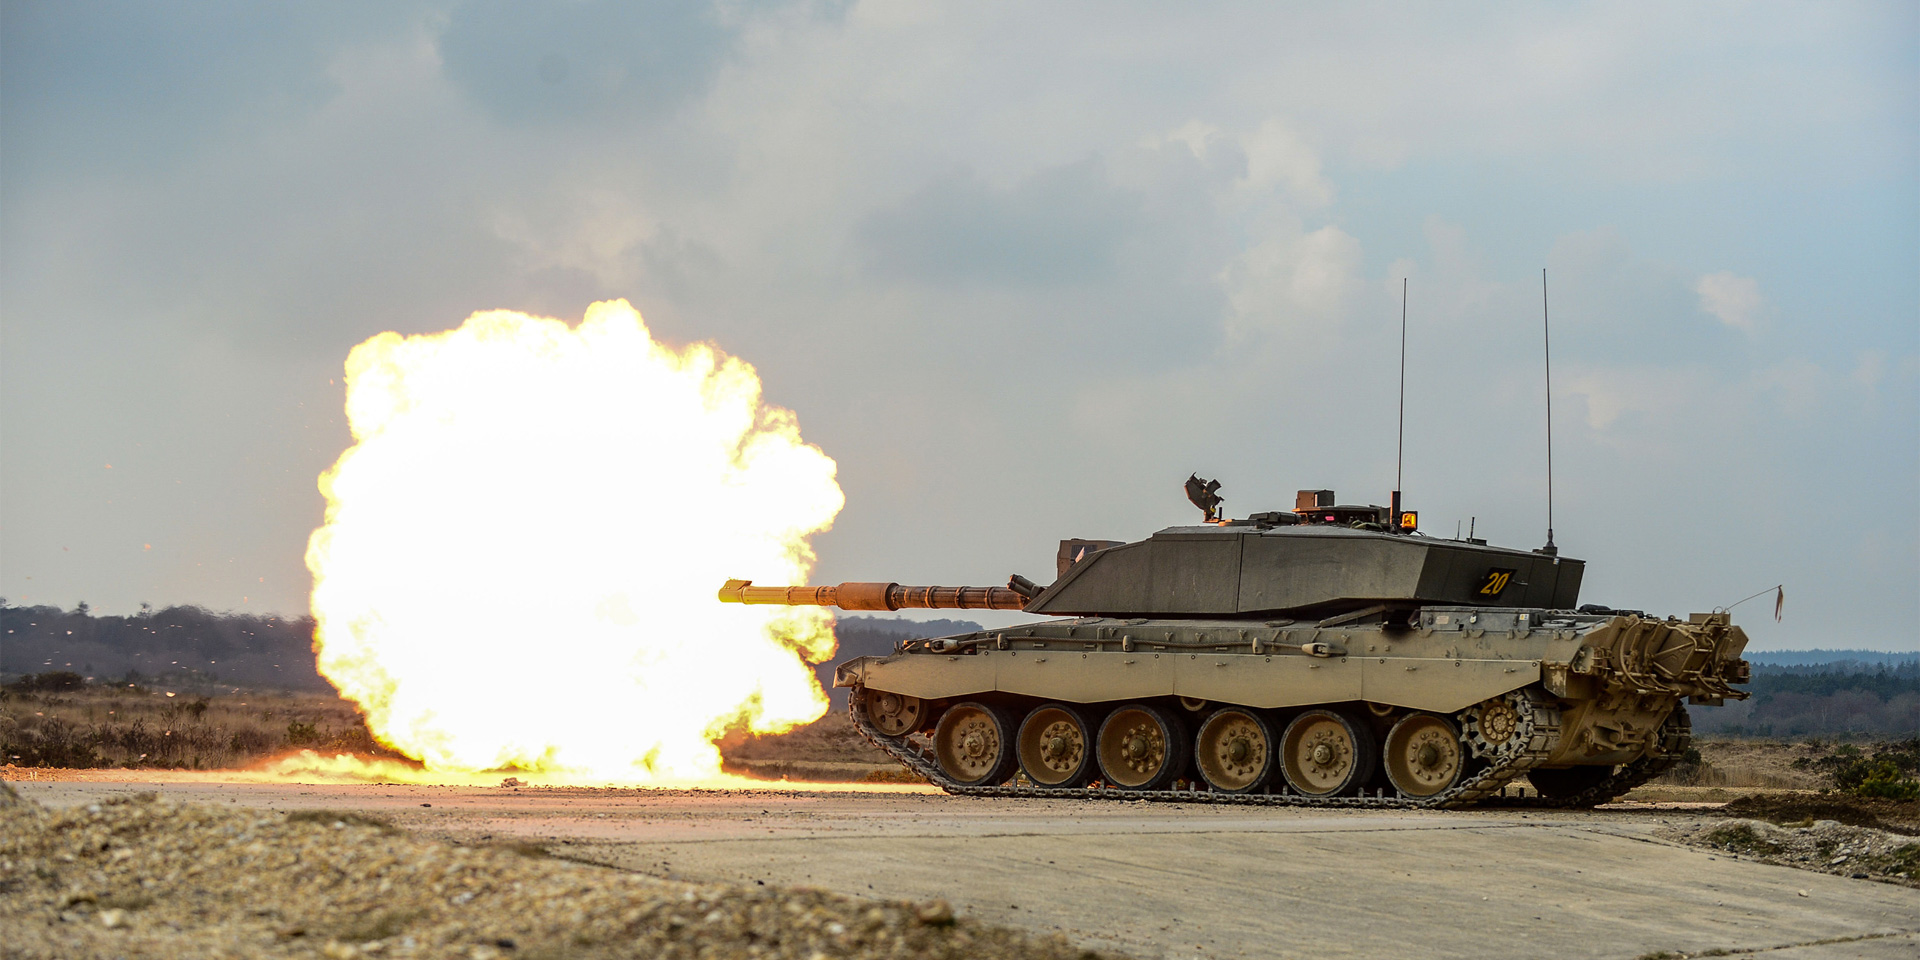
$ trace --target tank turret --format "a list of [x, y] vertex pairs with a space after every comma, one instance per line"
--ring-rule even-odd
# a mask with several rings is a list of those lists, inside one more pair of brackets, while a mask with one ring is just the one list
[[[1371, 521], [1308, 522], [1293, 513], [1256, 515], [1247, 519], [1163, 529], [1145, 540], [1090, 552], [1023, 608], [1028, 612], [1052, 616], [1261, 618], [1339, 614], [1377, 605], [1385, 613], [1435, 604], [1576, 608], [1584, 561], [1470, 542], [1429, 538]], [[1350, 515], [1351, 507], [1321, 516]]]
[[846, 610], [953, 609], [1019, 610], [1044, 616], [1271, 618], [1277, 616], [1326, 616], [1369, 609], [1378, 616], [1404, 615], [1424, 605], [1447, 604], [1575, 609], [1585, 562], [1564, 556], [1490, 546], [1479, 540], [1445, 540], [1424, 536], [1394, 520], [1387, 507], [1334, 505], [1332, 491], [1302, 491], [1294, 512], [1257, 513], [1248, 518], [1166, 528], [1141, 541], [1063, 540], [1054, 582], [1043, 589], [1018, 575], [1005, 587], [905, 587], [890, 583], [853, 583], [822, 587], [756, 587], [745, 581], [729, 581], [720, 592], [721, 601], [836, 606]]

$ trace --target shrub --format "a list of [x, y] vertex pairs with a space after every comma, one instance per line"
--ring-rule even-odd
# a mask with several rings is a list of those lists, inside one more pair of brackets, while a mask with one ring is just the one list
[[1849, 780], [1853, 780], [1853, 774], [1857, 772], [1858, 780], [1848, 785], [1842, 785], [1842, 789], [1856, 796], [1900, 800], [1920, 799], [1920, 781], [1911, 776], [1904, 775], [1898, 765], [1891, 760], [1875, 760], [1862, 763], [1857, 771], [1849, 771]]
[[85, 678], [72, 671], [53, 671], [25, 676], [7, 685], [10, 690], [21, 692], [46, 692], [79, 690], [86, 686]]
[[1808, 766], [1824, 772], [1837, 791], [1855, 796], [1901, 800], [1920, 799], [1920, 747], [1920, 737], [1884, 745], [1869, 755], [1853, 744], [1841, 745], [1828, 755], [1811, 762]]
[[32, 718], [38, 722], [25, 726], [10, 724], [8, 729], [0, 733], [0, 762], [9, 762], [22, 766], [85, 768], [101, 766], [105, 763], [98, 753], [99, 740], [83, 728], [60, 717]]

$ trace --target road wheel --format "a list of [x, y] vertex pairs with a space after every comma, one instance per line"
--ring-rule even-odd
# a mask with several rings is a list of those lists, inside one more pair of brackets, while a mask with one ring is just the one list
[[1150, 704], [1131, 704], [1115, 710], [1100, 726], [1096, 750], [1099, 767], [1106, 781], [1125, 790], [1166, 790], [1180, 775], [1186, 763], [1186, 740], [1176, 718], [1166, 710]]
[[1552, 769], [1536, 768], [1527, 772], [1527, 777], [1541, 796], [1553, 799], [1564, 799], [1576, 797], [1598, 786], [1613, 774], [1614, 768], [1610, 765], [1591, 765]]
[[1312, 797], [1332, 797], [1354, 794], [1371, 777], [1375, 761], [1375, 742], [1368, 727], [1343, 713], [1334, 710], [1316, 709], [1299, 714], [1287, 727], [1280, 741], [1281, 771], [1289, 786], [1299, 793]]
[[880, 732], [891, 737], [903, 735], [919, 728], [925, 711], [924, 703], [920, 698], [881, 691], [870, 691], [866, 693], [863, 705], [868, 718]]
[[1012, 776], [1016, 763], [1013, 746], [1015, 729], [1011, 720], [1004, 711], [990, 705], [969, 701], [954, 705], [945, 712], [936, 726], [933, 739], [936, 758], [943, 772], [963, 786], [989, 786], [1001, 784]]
[[1214, 790], [1227, 793], [1246, 793], [1256, 791], [1267, 783], [1273, 770], [1274, 741], [1269, 723], [1255, 711], [1236, 707], [1227, 707], [1215, 711], [1200, 727], [1195, 740], [1195, 759], [1201, 775]]
[[1093, 733], [1080, 709], [1066, 704], [1050, 702], [1031, 711], [1022, 723], [1018, 735], [1018, 757], [1021, 770], [1037, 785], [1045, 787], [1081, 787], [1092, 779], [1096, 769], [1092, 747]]
[[1386, 771], [1391, 784], [1405, 796], [1422, 798], [1434, 796], [1452, 787], [1459, 779], [1465, 769], [1465, 755], [1458, 730], [1446, 718], [1426, 713], [1414, 713], [1401, 719], [1388, 731], [1383, 750]]

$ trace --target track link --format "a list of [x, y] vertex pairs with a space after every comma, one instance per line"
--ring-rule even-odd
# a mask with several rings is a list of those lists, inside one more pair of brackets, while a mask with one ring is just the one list
[[1504, 807], [1544, 809], [1586, 808], [1609, 802], [1658, 777], [1679, 763], [1691, 741], [1690, 717], [1685, 704], [1676, 706], [1660, 728], [1661, 745], [1656, 751], [1621, 767], [1610, 776], [1589, 789], [1569, 797], [1551, 798], [1538, 796], [1497, 799], [1497, 805]]
[[[855, 686], [850, 689], [849, 712], [856, 729], [877, 748], [948, 793], [969, 796], [1229, 804], [1240, 805], [1381, 809], [1461, 808], [1494, 798], [1513, 780], [1551, 756], [1560, 739], [1559, 709], [1544, 699], [1521, 690], [1513, 701], [1520, 714], [1520, 725], [1511, 741], [1451, 788], [1435, 796], [1418, 798], [1378, 789], [1371, 795], [1326, 798], [1308, 797], [1280, 787], [1261, 794], [1230, 794], [1204, 789], [1143, 791], [1105, 787], [1049, 788], [1026, 785], [963, 786], [944, 773], [926, 747], [907, 736], [889, 737], [872, 725], [862, 709], [865, 687]], [[1575, 806], [1573, 802], [1551, 801], [1528, 806]]]

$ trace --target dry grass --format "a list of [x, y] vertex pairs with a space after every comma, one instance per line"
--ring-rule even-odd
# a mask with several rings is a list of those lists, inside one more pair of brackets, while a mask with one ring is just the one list
[[1697, 740], [1693, 745], [1700, 755], [1701, 763], [1680, 765], [1653, 782], [1658, 785], [1700, 787], [1752, 788], [1779, 790], [1813, 790], [1827, 785], [1825, 779], [1817, 771], [1792, 766], [1795, 760], [1823, 755], [1825, 749], [1805, 743], [1736, 739]]
[[[0, 688], [0, 763], [25, 767], [98, 768], [103, 767], [212, 770], [242, 768], [298, 748], [371, 756], [399, 756], [376, 743], [354, 704], [328, 695], [249, 691], [211, 695], [191, 695], [130, 685], [92, 685], [72, 690], [40, 691]], [[768, 777], [857, 779], [875, 764], [891, 766], [892, 762], [860, 736], [842, 711], [834, 711], [814, 723], [779, 736], [736, 736], [720, 743], [727, 767], [747, 775]]]
[[34, 692], [0, 688], [0, 762], [28, 767], [206, 769], [240, 768], [296, 748], [379, 756], [396, 756], [376, 743], [353, 705], [336, 697], [316, 694], [241, 692], [228, 695], [191, 696], [129, 685]]
[[781, 735], [737, 737], [721, 741], [720, 747], [726, 760], [736, 763], [751, 763], [769, 761], [890, 764], [895, 762], [866, 740], [854, 727], [845, 710], [830, 710], [819, 720]]

